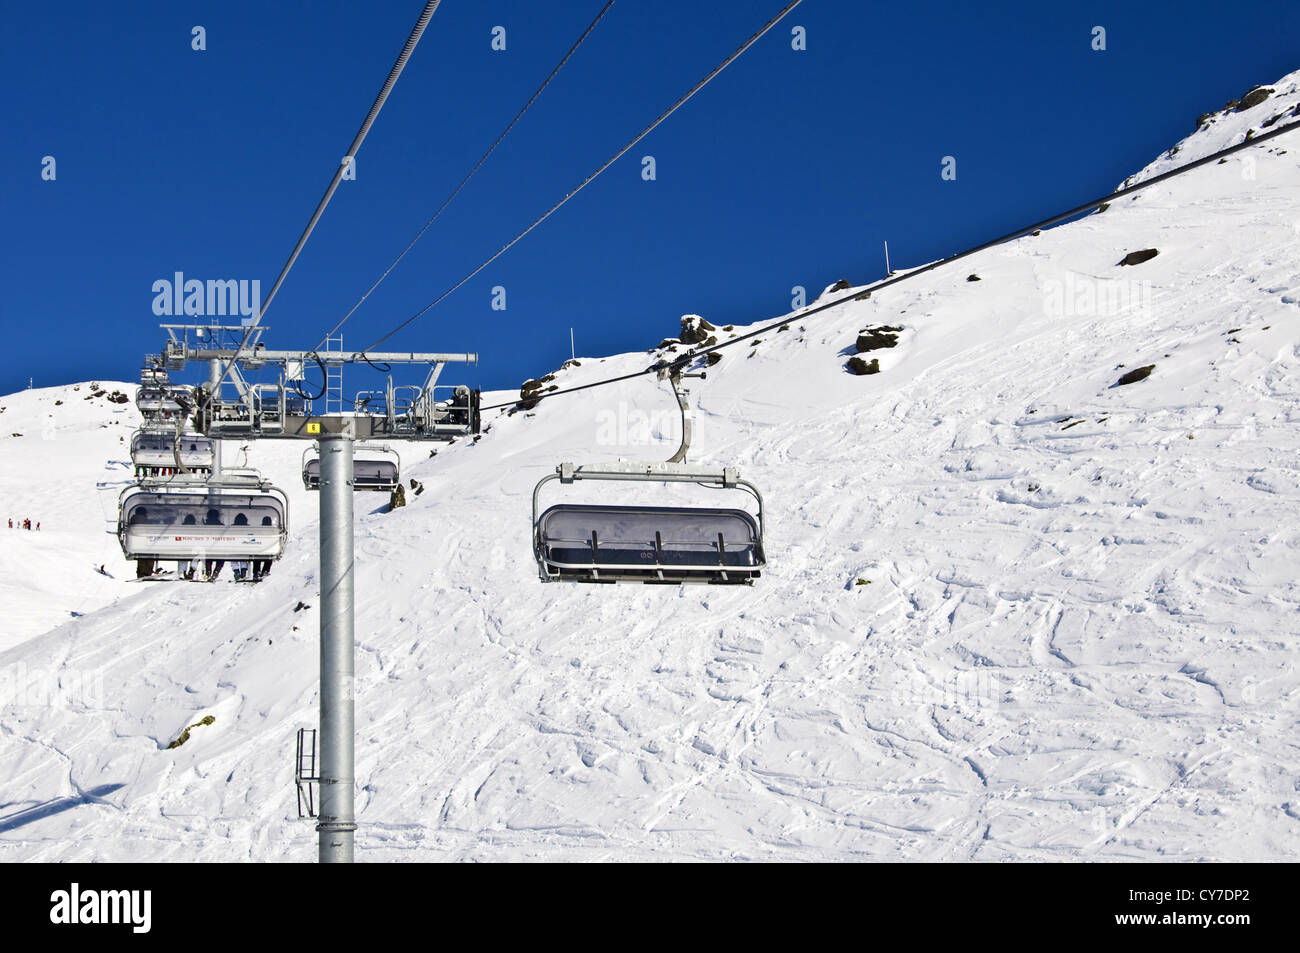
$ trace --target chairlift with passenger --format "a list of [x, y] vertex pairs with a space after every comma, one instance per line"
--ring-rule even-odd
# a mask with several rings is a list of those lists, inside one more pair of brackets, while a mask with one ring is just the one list
[[284, 493], [256, 474], [228, 473], [211, 482], [173, 485], [153, 484], [127, 487], [119, 498], [117, 533], [125, 558], [139, 560], [227, 560], [238, 559], [277, 560], [283, 555], [288, 533], [288, 502]]
[[161, 415], [169, 416], [180, 413], [190, 402], [190, 389], [180, 384], [141, 384], [136, 396], [136, 405], [143, 417], [155, 418]]
[[167, 471], [207, 474], [214, 468], [215, 446], [212, 438], [196, 433], [178, 433], [169, 429], [144, 428], [134, 432], [131, 443], [131, 458], [138, 477], [158, 476]]
[[145, 363], [142, 367], [140, 378], [141, 385], [165, 385], [169, 384], [169, 376], [167, 371], [162, 367], [152, 363]]

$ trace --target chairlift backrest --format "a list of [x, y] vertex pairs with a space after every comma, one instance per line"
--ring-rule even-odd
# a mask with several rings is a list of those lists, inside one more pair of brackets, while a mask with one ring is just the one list
[[[752, 584], [766, 564], [763, 542], [762, 496], [751, 483], [740, 479], [736, 470], [702, 470], [674, 464], [642, 465], [597, 469], [564, 464], [538, 484], [534, 492], [534, 551], [542, 581], [675, 583]], [[556, 504], [538, 516], [538, 497], [544, 484], [557, 479], [566, 484], [583, 479], [617, 480], [637, 482], [693, 482], [710, 487], [743, 489], [758, 501], [758, 515], [734, 508], [631, 505]]]
[[125, 557], [130, 559], [277, 558], [283, 553], [287, 532], [288, 505], [283, 493], [271, 486], [208, 486], [177, 491], [155, 487], [133, 488], [126, 490], [120, 504], [118, 533]]
[[133, 436], [131, 445], [132, 463], [138, 467], [175, 467], [177, 463], [176, 447], [179, 442], [180, 465], [186, 468], [205, 470], [213, 468], [215, 454], [214, 441], [206, 436], [193, 434], [183, 434], [178, 438], [173, 430], [139, 430]]
[[[366, 490], [391, 491], [401, 482], [400, 459], [395, 451], [385, 447], [368, 445], [357, 445], [354, 449], [353, 469], [354, 473], [353, 490], [358, 491]], [[319, 448], [313, 447], [304, 452], [302, 475], [305, 489], [320, 490], [320, 467]]]

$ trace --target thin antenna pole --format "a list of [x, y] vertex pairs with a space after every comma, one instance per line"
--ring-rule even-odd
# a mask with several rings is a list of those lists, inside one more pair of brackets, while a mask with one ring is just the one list
[[319, 858], [320, 863], [352, 863], [354, 855], [355, 809], [354, 726], [354, 617], [353, 534], [354, 434], [352, 418], [335, 417], [337, 432], [320, 435], [320, 576], [322, 608], [320, 626], [320, 761]]
[[571, 359], [576, 359], [576, 356], [574, 344], [574, 332], [572, 327], [570, 328], [571, 350]]
[[893, 273], [890, 269], [889, 260], [888, 244], [887, 239], [884, 243], [884, 249], [886, 265], [886, 272], [887, 276]]

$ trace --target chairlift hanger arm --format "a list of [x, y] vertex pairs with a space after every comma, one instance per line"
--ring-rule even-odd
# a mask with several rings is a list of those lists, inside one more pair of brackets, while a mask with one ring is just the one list
[[660, 379], [668, 378], [681, 413], [681, 436], [678, 449], [669, 459], [668, 463], [684, 463], [689, 449], [692, 437], [692, 415], [687, 393], [681, 385], [681, 378], [686, 377], [707, 378], [707, 373], [684, 374], [681, 367], [675, 364], [658, 371]]

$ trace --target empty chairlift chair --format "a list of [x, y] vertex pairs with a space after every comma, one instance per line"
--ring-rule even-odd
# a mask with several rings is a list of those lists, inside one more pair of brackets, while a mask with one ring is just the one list
[[[736, 468], [704, 469], [669, 462], [661, 464], [614, 464], [595, 467], [564, 463], [537, 484], [533, 498], [534, 551], [542, 581], [567, 581], [597, 583], [637, 582], [651, 584], [703, 583], [714, 584], [753, 584], [766, 564], [763, 545], [763, 499], [754, 484], [740, 478]], [[540, 490], [551, 480], [567, 484], [583, 480], [692, 483], [714, 488], [746, 490], [757, 502], [758, 514], [735, 508], [631, 505], [555, 504], [539, 514]]]
[[[354, 491], [372, 490], [390, 492], [401, 483], [400, 458], [397, 453], [389, 448], [358, 444], [354, 450]], [[304, 487], [309, 490], [320, 490], [320, 468], [319, 447], [315, 445], [304, 452], [302, 470]]]

